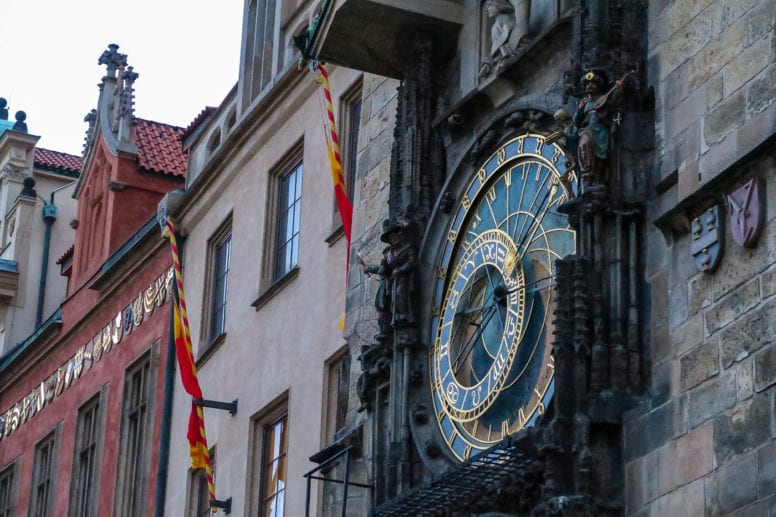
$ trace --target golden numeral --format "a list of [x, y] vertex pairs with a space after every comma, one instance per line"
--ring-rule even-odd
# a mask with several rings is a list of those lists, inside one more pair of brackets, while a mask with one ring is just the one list
[[496, 201], [495, 185], [488, 190], [487, 194], [488, 198], [492, 201]]
[[502, 432], [502, 436], [507, 436], [509, 433], [509, 418], [505, 419], [501, 422]]
[[537, 155], [541, 155], [541, 152], [544, 144], [543, 140], [538, 140], [536, 148], [536, 153]]
[[448, 240], [452, 243], [454, 244], [457, 238], [458, 232], [457, 230], [451, 229], [449, 232], [448, 236]]
[[446, 278], [447, 274], [447, 270], [448, 270], [446, 265], [442, 265], [444, 266], [440, 266], [438, 273], [438, 278], [443, 280], [444, 279]]
[[518, 155], [523, 153], [524, 142], [524, 138], [520, 138], [518, 141], [518, 146], [517, 153]]
[[466, 447], [464, 453], [464, 459], [469, 459], [469, 458], [471, 454], [472, 448], [470, 445]]
[[512, 174], [514, 169], [510, 169], [505, 175], [504, 177], [505, 183], [508, 189], [511, 186], [512, 182]]
[[497, 154], [498, 160], [499, 165], [500, 165], [505, 161], [506, 155], [506, 151], [504, 147], [500, 148]]
[[525, 425], [527, 419], [526, 418], [523, 408], [521, 407], [518, 412], [519, 424], [521, 428]]
[[471, 206], [471, 202], [467, 195], [464, 195], [463, 199], [462, 199], [461, 203], [464, 209], [468, 211], [469, 210]]
[[550, 356], [550, 358], [547, 364], [547, 367], [553, 370], [554, 372], [555, 366], [554, 356]]
[[487, 175], [485, 170], [486, 169], [482, 168], [477, 173], [481, 184], [484, 184]]

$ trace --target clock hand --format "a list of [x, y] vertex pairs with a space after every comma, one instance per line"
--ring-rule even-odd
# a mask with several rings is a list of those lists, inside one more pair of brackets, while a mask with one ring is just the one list
[[[548, 211], [549, 207], [543, 207], [549, 197], [557, 191], [557, 184], [553, 183], [552, 187], [548, 189], [540, 204], [541, 210], [540, 217], [533, 220], [527, 232], [524, 234], [517, 247], [519, 254], [521, 252], [520, 259], [525, 252], [523, 248], [529, 235], [530, 235], [532, 239], [541, 224]], [[530, 212], [533, 212], [533, 204], [532, 204]]]
[[470, 355], [474, 348], [475, 343], [477, 342], [486, 328], [496, 309], [496, 305], [492, 304], [483, 315], [483, 319], [480, 323], [477, 330], [467, 341], [461, 348], [453, 363], [453, 369], [455, 374], [458, 373], [463, 365], [463, 361]]
[[[557, 275], [550, 275], [547, 276], [521, 286], [517, 286], [504, 292], [504, 294], [510, 294], [525, 289], [527, 293], [532, 293], [546, 288], [551, 287], [557, 284], [557, 282], [553, 282], [542, 286], [537, 286], [541, 281], [542, 282], [548, 280], [554, 279]], [[532, 286], [536, 286], [535, 288], [527, 289]]]

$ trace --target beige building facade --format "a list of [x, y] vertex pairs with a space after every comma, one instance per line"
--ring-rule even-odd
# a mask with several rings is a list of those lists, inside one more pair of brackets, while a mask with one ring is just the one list
[[[350, 365], [358, 360], [347, 347], [340, 324], [346, 307], [346, 242], [336, 208], [326, 144], [325, 109], [321, 87], [306, 67], [298, 71], [298, 53], [290, 39], [312, 23], [317, 13], [313, 2], [266, 2], [251, 0], [245, 2], [241, 64], [238, 82], [219, 107], [205, 109], [184, 134], [189, 160], [186, 192], [168, 197], [165, 205], [183, 239], [184, 283], [199, 380], [206, 399], [238, 403], [236, 414], [205, 408], [206, 428], [214, 466], [217, 501], [231, 500], [232, 515], [304, 515], [307, 496], [306, 473], [316, 466], [308, 459], [333, 441], [345, 424], [348, 401], [355, 397]], [[387, 210], [387, 177], [396, 84], [340, 67], [329, 67], [329, 78], [340, 135], [344, 165], [354, 206], [353, 249], [363, 249], [365, 240], [376, 239]], [[176, 386], [165, 514], [193, 515], [207, 506], [203, 472], [192, 471], [185, 436], [191, 398]], [[310, 512], [322, 516], [326, 502], [317, 481], [310, 484]], [[369, 300], [377, 285], [373, 282], [360, 297]]]

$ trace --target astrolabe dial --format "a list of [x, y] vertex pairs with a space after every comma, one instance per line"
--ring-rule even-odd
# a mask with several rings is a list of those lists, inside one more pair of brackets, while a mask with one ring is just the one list
[[477, 171], [461, 195], [457, 211], [451, 216], [437, 265], [439, 273], [434, 288], [433, 345], [430, 351], [430, 387], [435, 416], [445, 442], [454, 456], [462, 461], [527, 426], [536, 425], [546, 411], [554, 391], [554, 362], [551, 352], [554, 261], [575, 252], [575, 236], [564, 215], [557, 211], [557, 207], [575, 195], [577, 178], [561, 176], [559, 169], [565, 159], [562, 149], [556, 145], [546, 144], [542, 135], [525, 134], [502, 145]]

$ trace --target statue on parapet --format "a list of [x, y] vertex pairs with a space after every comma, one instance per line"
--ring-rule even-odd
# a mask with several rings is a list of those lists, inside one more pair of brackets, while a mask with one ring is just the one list
[[514, 55], [522, 41], [528, 37], [528, 22], [530, 6], [530, 0], [486, 0], [484, 4], [485, 13], [492, 22], [490, 29], [490, 54], [482, 60], [479, 77], [487, 76], [494, 70], [500, 72], [508, 58]]

